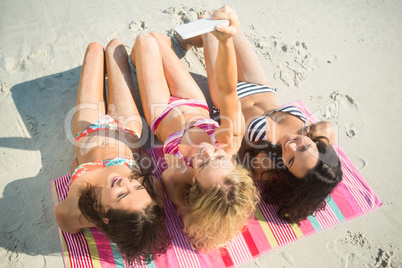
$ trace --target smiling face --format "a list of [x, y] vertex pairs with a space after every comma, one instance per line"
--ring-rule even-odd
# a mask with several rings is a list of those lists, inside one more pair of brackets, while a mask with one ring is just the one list
[[310, 170], [317, 164], [319, 153], [315, 142], [314, 142], [308, 137], [301, 135], [292, 135], [288, 134], [283, 137], [279, 142], [282, 148], [282, 155], [283, 161], [287, 167], [289, 171], [299, 178], [303, 178], [308, 172]]
[[196, 177], [200, 184], [206, 187], [216, 184], [222, 184], [225, 176], [233, 170], [234, 166], [231, 160], [223, 149], [219, 149], [214, 145], [207, 143], [201, 143], [198, 148], [193, 159], [191, 160], [193, 165], [194, 171], [194, 176]]
[[141, 210], [147, 206], [152, 200], [146, 189], [140, 184], [140, 182], [134, 179], [130, 179], [117, 173], [110, 173], [107, 177], [106, 182], [101, 192], [101, 204], [108, 209], [119, 209], [123, 210], [136, 211]]

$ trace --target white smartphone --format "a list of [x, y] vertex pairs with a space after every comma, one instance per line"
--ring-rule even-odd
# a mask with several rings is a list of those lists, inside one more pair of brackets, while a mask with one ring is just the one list
[[206, 19], [202, 19], [178, 26], [174, 28], [177, 33], [184, 39], [188, 39], [189, 38], [216, 30], [216, 26], [219, 25], [223, 25], [228, 26], [230, 21], [226, 20], [212, 20], [209, 18], [204, 18]]

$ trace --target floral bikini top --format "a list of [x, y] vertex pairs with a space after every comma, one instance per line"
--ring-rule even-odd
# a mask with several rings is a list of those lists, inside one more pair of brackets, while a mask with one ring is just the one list
[[[77, 179], [81, 176], [98, 169], [104, 168], [109, 166], [118, 165], [125, 165], [140, 170], [138, 165], [136, 161], [132, 158], [125, 156], [119, 156], [112, 159], [108, 159], [100, 161], [94, 162], [85, 163], [80, 165], [76, 168], [72, 174], [71, 179], [69, 185], [70, 185]], [[115, 130], [120, 132], [124, 132], [129, 134], [140, 139], [140, 136], [134, 131], [126, 127], [125, 127], [108, 114], [106, 114], [93, 124], [86, 129], [75, 135], [75, 142], [88, 135], [91, 133], [96, 132], [102, 130]]]
[[70, 185], [77, 179], [81, 176], [89, 173], [95, 170], [103, 168], [110, 166], [119, 165], [123, 165], [140, 170], [138, 165], [136, 161], [133, 159], [129, 157], [124, 156], [120, 156], [115, 158], [94, 162], [85, 163], [77, 167], [72, 174], [71, 179], [69, 185]]

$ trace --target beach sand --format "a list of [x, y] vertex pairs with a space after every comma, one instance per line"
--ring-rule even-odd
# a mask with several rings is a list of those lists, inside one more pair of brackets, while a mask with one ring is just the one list
[[[336, 124], [339, 144], [384, 204], [380, 209], [273, 251], [244, 265], [243, 267], [402, 267], [402, 261], [401, 151], [402, 113], [402, 4], [399, 0], [335, 1], [229, 1], [119, 1], [112, 5], [110, 1], [45, 1], [41, 0], [21, 1], [2, 0], [0, 4], [0, 129], [0, 267], [63, 267], [63, 262], [49, 182], [69, 172], [70, 161], [75, 157], [69, 129], [76, 95], [83, 56], [87, 45], [95, 40], [104, 46], [115, 37], [122, 40], [130, 53], [136, 35], [154, 30], [171, 35], [175, 26], [196, 19], [201, 12], [209, 12], [226, 4], [237, 10], [243, 31], [253, 43], [272, 86], [278, 88], [277, 99], [280, 104], [302, 99], [312, 112]], [[206, 74], [202, 59], [202, 50], [191, 49], [186, 54], [177, 47], [178, 53], [201, 87], [207, 91]]]

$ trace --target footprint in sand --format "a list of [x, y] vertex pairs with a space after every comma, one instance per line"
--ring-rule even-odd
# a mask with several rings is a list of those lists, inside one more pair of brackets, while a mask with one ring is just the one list
[[2, 94], [6, 94], [10, 92], [11, 87], [8, 83], [8, 82], [0, 80], [0, 90]]
[[362, 126], [357, 126], [356, 124], [350, 123], [345, 123], [345, 127], [346, 135], [351, 138], [355, 137], [358, 133], [360, 133], [362, 128], [360, 127]]
[[[256, 54], [262, 54], [265, 58], [270, 60], [278, 70], [273, 76], [287, 86], [294, 86], [299, 87], [300, 83], [301, 82], [306, 80], [309, 72], [313, 71], [316, 67], [316, 61], [309, 53], [305, 42], [297, 41], [293, 44], [289, 44], [276, 37], [261, 37], [254, 33], [255, 28], [253, 24], [249, 28], [251, 32], [250, 34], [245, 33], [251, 42], [256, 48]], [[177, 25], [179, 25], [199, 19], [201, 14], [208, 16], [212, 14], [213, 10], [202, 7], [197, 7], [189, 8], [184, 5], [180, 7], [170, 7], [161, 11], [162, 13], [170, 15], [170, 20]], [[200, 49], [191, 48], [199, 62], [205, 67], [203, 51]], [[167, 31], [169, 36], [173, 36], [175, 30], [171, 29]], [[192, 65], [191, 60], [179, 56], [179, 57], [184, 59], [189, 65]], [[187, 53], [179, 53], [183, 55]]]
[[367, 161], [360, 157], [355, 157], [353, 160], [353, 162], [358, 169], [361, 170], [367, 165]]
[[339, 115], [339, 108], [337, 103], [335, 102], [331, 102], [326, 104], [320, 109], [322, 117], [321, 121], [322, 120], [326, 120], [329, 121], [333, 120], [337, 120]]
[[109, 42], [114, 39], [119, 39], [120, 35], [118, 31], [116, 30], [114, 30], [114, 31], [108, 34], [107, 37], [108, 42]]
[[130, 29], [136, 32], [144, 31], [144, 30], [148, 28], [145, 21], [139, 20], [135, 20], [133, 21], [129, 24], [128, 29]]
[[315, 102], [319, 104], [319, 109], [312, 111], [312, 115], [319, 121], [329, 121], [333, 124], [337, 124], [337, 123], [339, 116], [339, 107], [337, 102], [331, 101], [327, 101], [321, 96], [310, 96], [310, 99], [315, 101]]
[[38, 123], [36, 119], [36, 118], [31, 115], [27, 114], [25, 114], [25, 118], [27, 122], [27, 128], [33, 139], [36, 140], [38, 139]]
[[344, 241], [347, 243], [364, 248], [370, 249], [372, 248], [371, 243], [364, 234], [363, 234], [359, 232], [358, 233], [354, 233], [350, 231], [348, 231], [348, 239], [347, 237]]
[[326, 245], [326, 250], [339, 258], [342, 267], [359, 267], [362, 263], [366, 263], [373, 260], [370, 255], [363, 255], [359, 253], [363, 251], [368, 253], [372, 248], [370, 241], [361, 233], [353, 233], [349, 231], [346, 237], [329, 241]]
[[40, 49], [35, 52], [29, 54], [21, 57], [15, 62], [14, 63], [12, 69], [15, 71], [23, 72], [24, 71], [27, 69], [27, 65], [28, 61], [32, 60], [38, 57], [42, 57], [47, 55], [50, 53], [51, 53], [53, 47], [49, 44], [47, 44], [45, 49]]
[[376, 262], [375, 267], [398, 267], [393, 265], [392, 264], [392, 258], [394, 254], [393, 251], [385, 251], [382, 249], [378, 249], [378, 255], [376, 259]]
[[337, 91], [334, 91], [330, 96], [330, 98], [334, 100], [339, 101], [341, 105], [348, 109], [357, 111], [358, 110], [358, 106], [357, 102], [354, 98], [349, 95], [346, 95], [341, 93]]
[[183, 5], [180, 8], [176, 7], [170, 7], [164, 10], [162, 10], [162, 13], [171, 15], [170, 16], [170, 18], [172, 22], [178, 25], [190, 22], [199, 19], [202, 14], [204, 14], [208, 17], [209, 16], [213, 13], [213, 9], [207, 9], [203, 7], [197, 7], [189, 8]]
[[326, 244], [326, 250], [339, 258], [344, 267], [402, 267], [401, 262], [397, 255], [399, 248], [395, 247], [391, 244], [386, 247], [379, 245], [374, 246], [364, 234], [360, 232], [356, 233], [348, 231], [346, 237], [339, 239], [334, 239]]
[[26, 56], [26, 58], [27, 60], [35, 58], [40, 56], [44, 56], [47, 55], [47, 51], [45, 50], [40, 49], [40, 50], [37, 51]]
[[275, 65], [278, 71], [274, 73], [274, 78], [279, 80], [287, 86], [294, 86], [299, 87], [301, 82], [306, 80], [309, 72], [313, 71], [317, 67], [316, 61], [307, 50], [307, 46], [305, 42], [297, 41], [293, 44], [286, 43], [280, 39], [282, 38], [272, 36], [268, 38], [263, 36], [262, 37], [254, 33], [254, 26], [250, 28], [252, 33], [246, 33], [247, 37], [256, 48], [256, 53], [261, 54]]

